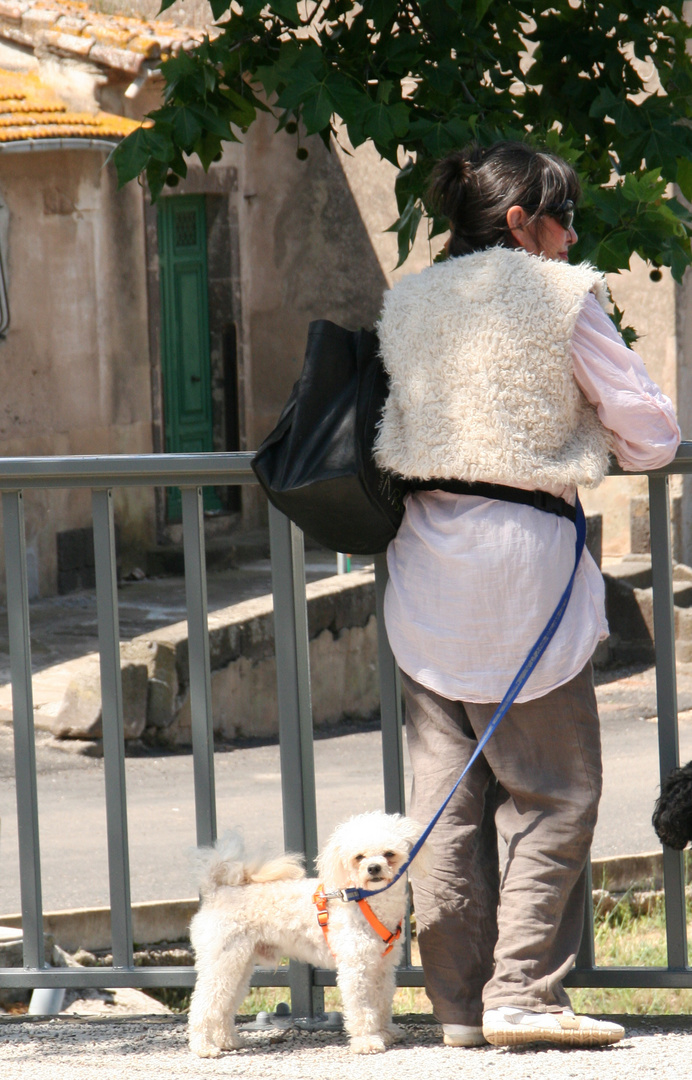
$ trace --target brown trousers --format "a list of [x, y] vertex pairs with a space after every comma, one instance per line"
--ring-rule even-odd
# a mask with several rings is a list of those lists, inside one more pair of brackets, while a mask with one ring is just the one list
[[[434, 873], [414, 884], [415, 915], [427, 991], [440, 1023], [480, 1024], [483, 1009], [512, 1006], [547, 1012], [570, 1004], [560, 981], [573, 965], [582, 934], [585, 893], [584, 870], [597, 818], [602, 778], [599, 724], [590, 662], [573, 680], [539, 699], [512, 706], [449, 804], [431, 836], [436, 856]], [[497, 706], [451, 701], [433, 693], [402, 673], [406, 707], [406, 733], [414, 777], [411, 814], [422, 823], [427, 822], [457, 780]], [[507, 845], [507, 857], [500, 883], [497, 841], [498, 830]]]

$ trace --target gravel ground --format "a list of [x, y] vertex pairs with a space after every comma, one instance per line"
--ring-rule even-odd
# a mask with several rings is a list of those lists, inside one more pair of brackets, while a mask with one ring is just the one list
[[652, 1078], [668, 1080], [689, 1075], [692, 1058], [692, 1017], [615, 1018], [626, 1025], [626, 1038], [616, 1046], [585, 1050], [565, 1050], [537, 1047], [513, 1049], [487, 1047], [470, 1050], [448, 1048], [442, 1045], [439, 1027], [418, 1017], [405, 1018], [405, 1041], [380, 1057], [351, 1057], [344, 1035], [331, 1033], [278, 1032], [250, 1034], [248, 1048], [228, 1053], [216, 1060], [196, 1059], [187, 1051], [185, 1018], [176, 1016], [97, 1020], [75, 1018], [29, 1021], [5, 1019], [0, 1020], [0, 1075], [6, 1080], [112, 1080], [164, 1077], [169, 1080], [235, 1077], [250, 1080], [370, 1080], [380, 1071], [393, 1080], [537, 1080], [626, 1080]]

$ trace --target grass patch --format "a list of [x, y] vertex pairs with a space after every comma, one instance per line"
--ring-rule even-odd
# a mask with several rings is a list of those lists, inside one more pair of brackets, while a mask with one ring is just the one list
[[[648, 914], [640, 915], [633, 914], [627, 896], [623, 897], [607, 915], [596, 910], [594, 938], [596, 965], [600, 967], [665, 967], [667, 963], [665, 928], [665, 912], [662, 893], [650, 906]], [[575, 1011], [587, 1013], [606, 1013], [637, 1015], [692, 1014], [692, 989], [650, 989], [572, 988], [568, 991]], [[687, 911], [689, 925], [692, 918], [692, 905], [688, 898]]]
[[[290, 990], [286, 987], [276, 988], [262, 987], [253, 989], [243, 1002], [239, 1011], [239, 1015], [254, 1015], [260, 1011], [275, 1012], [278, 1002], [287, 1002], [290, 1006]], [[393, 1015], [399, 1015], [413, 1013], [431, 1013], [433, 1007], [423, 987], [401, 987], [395, 993], [393, 1004]], [[325, 1012], [342, 1011], [341, 994], [337, 987], [324, 987]]]
[[[624, 896], [610, 911], [595, 909], [595, 964], [600, 967], [666, 967], [665, 915], [662, 895], [650, 901], [647, 914], [633, 914], [629, 896]], [[692, 1014], [692, 990], [649, 989], [571, 988], [569, 992], [575, 1011], [583, 1013], [627, 1014], [632, 1015]], [[259, 987], [252, 990], [243, 1002], [239, 1011], [241, 1015], [253, 1015], [261, 1011], [274, 1012], [280, 1001], [290, 1003], [290, 990], [286, 987]], [[393, 1004], [393, 1014], [418, 1013], [432, 1013], [432, 1005], [423, 987], [401, 987], [396, 992]], [[186, 1012], [189, 1006], [190, 991], [166, 988], [147, 991], [177, 1012]], [[326, 987], [324, 993], [325, 1011], [341, 1011], [341, 996], [337, 987]], [[415, 938], [412, 944], [412, 961], [414, 965], [421, 964]], [[692, 924], [692, 901], [688, 900], [688, 923]]]

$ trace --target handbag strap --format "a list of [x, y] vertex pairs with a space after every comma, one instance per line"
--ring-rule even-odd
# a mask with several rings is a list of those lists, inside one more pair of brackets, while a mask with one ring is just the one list
[[586, 532], [586, 519], [577, 494], [575, 509], [575, 559], [570, 578], [558, 603], [542, 632], [532, 646], [479, 741], [473, 754], [451, 790], [431, 819], [412, 848], [408, 858], [390, 882], [379, 890], [366, 890], [354, 887], [343, 890], [343, 899], [358, 901], [377, 894], [393, 886], [407, 870], [440, 818], [466, 774], [479, 756], [532, 673], [555, 633], [565, 613], [585, 544]]
[[576, 524], [576, 508], [562, 498], [540, 490], [527, 490], [505, 485], [481, 482], [474, 482], [449, 479], [433, 479], [428, 481], [411, 481], [413, 490], [442, 490], [454, 493], [480, 496], [485, 498], [529, 505], [543, 511], [566, 517]]

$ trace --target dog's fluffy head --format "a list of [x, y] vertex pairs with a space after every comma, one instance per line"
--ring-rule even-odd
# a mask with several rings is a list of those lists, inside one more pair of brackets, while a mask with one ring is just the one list
[[[353, 886], [368, 888], [389, 882], [405, 861], [422, 831], [420, 824], [409, 818], [396, 814], [390, 815], [377, 811], [352, 817], [337, 828], [318, 857], [317, 868], [320, 879], [327, 887], [342, 888]], [[409, 869], [410, 876], [422, 877], [431, 871], [431, 851], [425, 843]]]
[[655, 805], [652, 822], [656, 832], [662, 843], [673, 849], [682, 850], [692, 838], [692, 761], [685, 766], [672, 770], [662, 783], [661, 793]]

